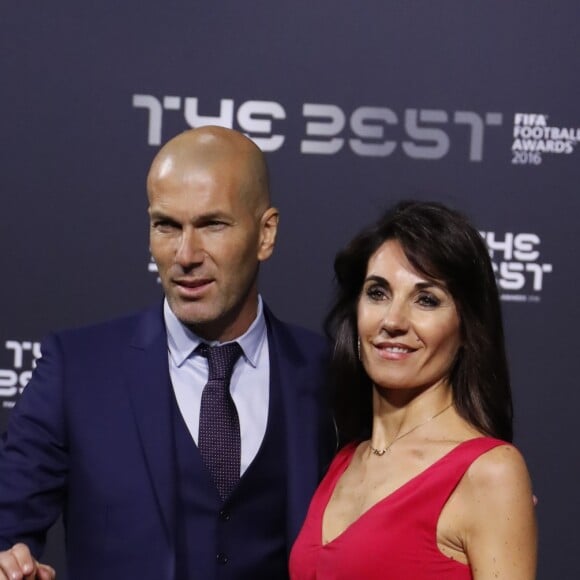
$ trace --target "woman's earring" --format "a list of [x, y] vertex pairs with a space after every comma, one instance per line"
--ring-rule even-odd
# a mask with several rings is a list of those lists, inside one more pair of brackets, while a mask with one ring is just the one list
[[357, 339], [357, 351], [359, 362], [361, 359], [361, 345], [360, 336], [358, 336]]

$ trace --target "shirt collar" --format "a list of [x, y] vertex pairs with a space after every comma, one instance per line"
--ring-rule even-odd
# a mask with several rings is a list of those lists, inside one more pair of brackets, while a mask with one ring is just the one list
[[[203, 340], [182, 323], [178, 319], [171, 309], [165, 297], [163, 308], [164, 319], [167, 331], [168, 347], [170, 355], [177, 367], [181, 366]], [[257, 316], [246, 332], [234, 340], [241, 345], [244, 356], [252, 366], [256, 367], [259, 352], [267, 333], [262, 298], [258, 296]], [[213, 346], [221, 343], [215, 341], [208, 343]]]

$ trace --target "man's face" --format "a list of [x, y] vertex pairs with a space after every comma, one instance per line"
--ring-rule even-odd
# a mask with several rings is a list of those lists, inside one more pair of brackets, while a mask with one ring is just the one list
[[[244, 332], [255, 318], [257, 303], [256, 279], [259, 262], [271, 255], [273, 243], [267, 244], [272, 231], [271, 209], [260, 212], [252, 196], [243, 196], [240, 164], [233, 160], [229, 163], [217, 163], [207, 167], [192, 165], [178, 170], [169, 163], [159, 171], [159, 178], [151, 180], [149, 187], [150, 249], [158, 268], [160, 277], [169, 305], [179, 320], [205, 339], [223, 341], [235, 338]], [[278, 217], [275, 213], [274, 236]]]

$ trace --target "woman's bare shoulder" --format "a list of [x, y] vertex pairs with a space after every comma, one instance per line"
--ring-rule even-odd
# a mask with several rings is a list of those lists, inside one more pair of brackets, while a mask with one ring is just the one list
[[489, 493], [497, 496], [508, 492], [514, 488], [530, 487], [530, 478], [525, 460], [520, 451], [513, 445], [505, 443], [484, 453], [471, 464], [466, 473], [465, 482], [474, 493]]

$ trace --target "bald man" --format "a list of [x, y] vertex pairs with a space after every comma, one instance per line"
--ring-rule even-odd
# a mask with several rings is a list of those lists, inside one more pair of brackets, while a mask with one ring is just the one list
[[[35, 373], [13, 412], [0, 451], [0, 550], [0, 580], [27, 578], [53, 579], [55, 571], [39, 562], [47, 530], [62, 512], [66, 530], [69, 580], [142, 579], [158, 580], [287, 578], [287, 554], [300, 527], [311, 496], [332, 451], [333, 439], [322, 396], [327, 355], [325, 342], [312, 332], [282, 323], [271, 314], [258, 292], [257, 280], [260, 263], [272, 256], [280, 214], [270, 203], [266, 160], [255, 144], [237, 131], [207, 126], [185, 132], [167, 143], [154, 159], [147, 180], [150, 223], [150, 250], [157, 264], [165, 296], [163, 302], [142, 313], [92, 327], [52, 335], [44, 341]], [[221, 423], [202, 400], [206, 385], [212, 384], [209, 352], [235, 350], [227, 399], [235, 417], [226, 437], [208, 446], [206, 440], [222, 436]]]

